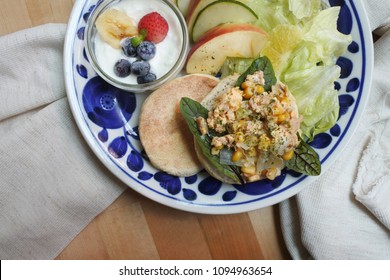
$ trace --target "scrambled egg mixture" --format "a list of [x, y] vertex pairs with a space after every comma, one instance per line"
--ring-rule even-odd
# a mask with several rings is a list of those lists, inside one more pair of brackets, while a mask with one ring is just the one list
[[226, 164], [240, 166], [242, 174], [246, 182], [251, 182], [266, 178], [272, 180], [281, 174], [285, 160], [289, 160], [293, 156], [295, 147], [299, 144], [298, 132], [301, 120], [299, 116], [295, 100], [284, 84], [277, 82], [268, 93], [264, 88], [264, 76], [261, 70], [252, 75], [248, 75], [240, 87], [233, 87], [218, 97], [208, 115], [208, 119], [198, 118], [197, 123], [200, 131], [204, 136], [210, 128], [220, 135], [212, 137], [212, 154], [220, 156], [221, 163]]

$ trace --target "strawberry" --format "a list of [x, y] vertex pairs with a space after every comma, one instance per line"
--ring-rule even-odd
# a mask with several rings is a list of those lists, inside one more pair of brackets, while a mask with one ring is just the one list
[[160, 14], [156, 12], [152, 12], [143, 16], [139, 22], [138, 27], [139, 33], [140, 33], [144, 30], [146, 30], [146, 35], [145, 40], [150, 41], [156, 44], [159, 43], [164, 40], [168, 32], [169, 28], [167, 21]]

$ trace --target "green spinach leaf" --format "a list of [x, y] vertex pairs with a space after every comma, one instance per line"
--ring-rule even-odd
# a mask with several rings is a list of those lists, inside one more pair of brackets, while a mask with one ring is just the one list
[[270, 91], [272, 87], [277, 81], [272, 65], [269, 59], [265, 56], [257, 58], [256, 58], [245, 72], [240, 75], [235, 85], [237, 86], [241, 86], [241, 85], [245, 80], [248, 74], [249, 75], [254, 73], [257, 71], [263, 71], [264, 75], [265, 83], [264, 88], [266, 91]]
[[199, 132], [196, 120], [199, 116], [207, 119], [208, 114], [208, 110], [205, 108], [198, 102], [186, 97], [183, 97], [180, 102], [180, 110], [187, 123], [189, 128], [191, 132], [194, 136], [197, 143], [202, 153], [217, 170], [228, 177], [234, 180], [238, 184], [244, 184], [243, 179], [240, 174], [240, 170], [235, 166], [220, 164], [219, 157], [211, 154], [211, 150], [212, 148], [211, 144], [212, 136], [208, 134], [202, 136]]
[[318, 154], [316, 152], [312, 147], [301, 139], [300, 143], [296, 149], [295, 149], [293, 157], [288, 161], [286, 161], [286, 167], [301, 174], [313, 176], [317, 176], [321, 174], [321, 165]]

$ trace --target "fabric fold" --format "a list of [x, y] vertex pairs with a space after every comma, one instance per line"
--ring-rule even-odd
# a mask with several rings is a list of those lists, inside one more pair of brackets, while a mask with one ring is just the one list
[[52, 102], [66, 95], [63, 75], [63, 65], [62, 61], [64, 36], [66, 31], [66, 24], [48, 24], [43, 27], [37, 27], [21, 31], [8, 35], [0, 37], [0, 71], [2, 78], [0, 85], [0, 91], [2, 95], [2, 102], [0, 102], [0, 121], [16, 115], [35, 109]]
[[0, 87], [2, 99], [0, 106], [0, 131], [3, 135], [0, 139], [0, 226], [0, 259], [54, 259], [69, 243], [93, 219], [107, 207], [125, 190], [125, 186], [101, 163], [84, 140], [74, 120], [65, 94], [62, 51], [66, 26], [59, 24], [49, 24], [1, 37], [0, 42], [0, 50], [2, 54], [0, 61], [0, 72], [2, 76]]
[[363, 203], [390, 231], [390, 205], [389, 201], [390, 197], [390, 189], [389, 185], [390, 171], [390, 85], [387, 76], [390, 71], [389, 57], [390, 49], [390, 30], [378, 40], [375, 45], [376, 56], [375, 63], [375, 69], [372, 89], [376, 102], [369, 102], [367, 110], [366, 130], [371, 134], [369, 143], [363, 152], [362, 157], [359, 163], [357, 176], [352, 188], [357, 200]]

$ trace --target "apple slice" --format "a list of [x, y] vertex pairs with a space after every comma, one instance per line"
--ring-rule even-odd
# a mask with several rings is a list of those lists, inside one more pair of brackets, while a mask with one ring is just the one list
[[195, 19], [191, 34], [192, 34], [192, 41], [196, 42], [199, 37], [207, 31], [216, 26], [225, 23], [233, 22], [236, 23], [252, 23], [256, 21], [258, 17], [254, 11], [249, 7], [243, 3], [235, 0], [219, 0], [209, 4], [200, 11]]
[[[191, 16], [199, 2], [203, 0], [191, 0], [188, 8], [187, 17], [186, 19], [188, 23], [188, 18]], [[212, 2], [217, 0], [211, 0], [211, 2]]]
[[185, 18], [188, 12], [189, 7], [192, 0], [176, 0], [177, 4], [177, 6], [182, 13]]
[[252, 58], [257, 57], [267, 41], [267, 36], [266, 32], [256, 26], [245, 23], [225, 23], [209, 30], [199, 38], [198, 42], [193, 45], [188, 54], [186, 65], [186, 73], [201, 73], [214, 75], [217, 74], [227, 57], [237, 57]]
[[[188, 30], [191, 32], [192, 28], [196, 18], [200, 11], [208, 5], [218, 0], [192, 0], [189, 6], [189, 7], [186, 18]], [[190, 33], [190, 39], [192, 35]]]

